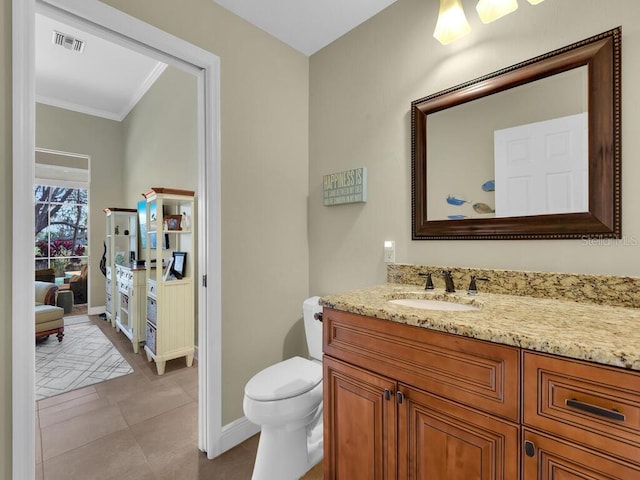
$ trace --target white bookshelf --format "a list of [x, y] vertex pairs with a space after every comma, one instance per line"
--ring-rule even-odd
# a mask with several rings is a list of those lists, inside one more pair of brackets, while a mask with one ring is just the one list
[[[149, 361], [155, 361], [159, 376], [164, 374], [166, 361], [185, 356], [187, 367], [193, 364], [195, 334], [195, 267], [194, 256], [195, 238], [194, 191], [155, 187], [143, 194], [146, 199], [146, 229], [145, 236], [146, 270], [146, 295], [145, 352]], [[177, 275], [168, 267], [177, 252], [184, 262], [183, 275]]]

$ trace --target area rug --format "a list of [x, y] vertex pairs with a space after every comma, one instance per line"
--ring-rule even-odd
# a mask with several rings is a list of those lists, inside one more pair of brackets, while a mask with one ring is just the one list
[[68, 315], [70, 316], [65, 316], [63, 317], [64, 323], [65, 328], [73, 325], [84, 324], [89, 324], [91, 323], [91, 319], [86, 315]]
[[36, 399], [38, 400], [132, 373], [133, 369], [96, 325], [89, 323], [80, 323], [75, 325], [65, 326], [64, 339], [60, 343], [53, 334], [46, 340], [36, 344]]

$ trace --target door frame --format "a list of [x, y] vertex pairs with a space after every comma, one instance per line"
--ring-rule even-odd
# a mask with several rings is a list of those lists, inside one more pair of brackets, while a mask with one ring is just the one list
[[34, 316], [34, 306], [23, 299], [33, 298], [33, 246], [26, 239], [33, 238], [34, 212], [32, 207], [33, 199], [35, 136], [35, 12], [44, 9], [47, 15], [61, 15], [67, 21], [81, 22], [84, 28], [130, 47], [154, 52], [180, 68], [198, 72], [198, 158], [199, 168], [198, 223], [198, 269], [204, 280], [198, 283], [199, 448], [212, 458], [231, 447], [232, 439], [222, 439], [221, 386], [221, 199], [220, 134], [220, 60], [217, 56], [96, 0], [12, 0], [13, 147], [12, 338], [12, 460], [13, 478], [35, 479], [35, 324], [23, 320]]

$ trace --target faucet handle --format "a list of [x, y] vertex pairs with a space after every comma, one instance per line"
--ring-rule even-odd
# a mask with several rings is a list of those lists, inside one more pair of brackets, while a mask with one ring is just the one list
[[477, 275], [472, 275], [471, 278], [467, 293], [470, 295], [475, 295], [478, 293], [477, 289], [476, 280], [487, 281], [489, 280], [488, 277], [483, 276], [481, 277], [475, 276]]
[[419, 273], [419, 276], [423, 276], [427, 278], [426, 279], [425, 290], [433, 290], [434, 288], [433, 282], [432, 279], [432, 274], [429, 272], [425, 273]]

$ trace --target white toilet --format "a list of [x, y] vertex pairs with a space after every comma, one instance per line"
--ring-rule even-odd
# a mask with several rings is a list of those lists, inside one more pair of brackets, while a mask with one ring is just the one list
[[304, 301], [303, 308], [304, 324], [308, 348], [311, 361], [297, 356], [271, 366], [254, 375], [246, 385], [243, 406], [246, 418], [261, 427], [261, 432], [252, 480], [297, 480], [309, 469], [321, 460], [323, 455], [322, 393], [322, 322], [313, 315], [322, 312], [322, 308], [318, 303], [319, 297], [313, 297]]

